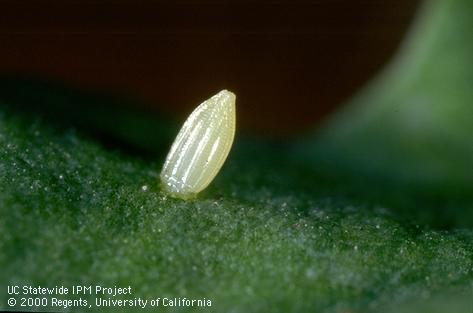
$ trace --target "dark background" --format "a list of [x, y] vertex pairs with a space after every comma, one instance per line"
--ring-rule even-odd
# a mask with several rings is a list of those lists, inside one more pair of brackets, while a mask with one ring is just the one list
[[314, 125], [351, 95], [390, 59], [401, 41], [416, 11], [419, 1], [408, 0], [312, 1], [160, 1], [105, 0], [101, 1], [0, 1], [0, 72], [57, 79], [81, 88], [103, 90], [116, 94], [136, 97], [137, 102], [182, 115], [189, 113], [196, 105], [224, 87], [237, 93], [238, 123], [241, 128], [266, 134], [298, 133]]

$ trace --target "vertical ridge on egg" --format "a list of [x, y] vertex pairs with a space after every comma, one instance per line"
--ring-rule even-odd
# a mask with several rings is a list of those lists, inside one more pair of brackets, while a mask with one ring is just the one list
[[231, 91], [223, 90], [201, 104], [190, 115], [179, 132], [166, 158], [161, 174], [161, 181], [164, 189], [171, 195], [185, 199], [190, 198], [207, 187], [218, 173], [227, 157], [232, 145], [235, 133], [236, 115], [235, 101], [236, 97]]

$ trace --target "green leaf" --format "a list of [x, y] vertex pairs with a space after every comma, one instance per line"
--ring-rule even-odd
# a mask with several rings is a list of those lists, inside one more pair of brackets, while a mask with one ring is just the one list
[[[89, 285], [132, 287], [132, 298], [165, 298], [210, 299], [215, 312], [363, 312], [409, 306], [414, 299], [426, 301], [448, 289], [468, 294], [473, 276], [473, 233], [468, 227], [472, 226], [471, 163], [472, 158], [471, 115], [472, 42], [466, 39], [473, 11], [469, 1], [437, 0], [428, 5], [403, 51], [391, 68], [316, 136], [289, 143], [244, 137], [238, 138], [226, 164], [214, 183], [194, 200], [186, 201], [169, 198], [160, 190], [158, 179], [161, 165], [178, 125], [165, 116], [155, 117], [143, 111], [129, 109], [132, 99], [120, 99], [71, 89], [56, 83], [32, 79], [2, 78], [0, 85], [0, 289], [6, 291], [8, 285], [57, 286]], [[166, 307], [162, 311], [203, 311], [195, 307]], [[1, 292], [0, 309], [8, 309], [6, 292]], [[92, 310], [113, 312], [116, 308], [104, 307]], [[94, 301], [95, 295], [84, 295], [89, 302]], [[137, 312], [136, 308], [126, 307], [123, 311]], [[79, 298], [68, 294], [64, 299]]]

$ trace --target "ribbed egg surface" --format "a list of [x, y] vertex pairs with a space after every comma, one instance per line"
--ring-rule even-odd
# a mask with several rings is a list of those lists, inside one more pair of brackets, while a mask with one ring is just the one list
[[171, 195], [185, 199], [190, 198], [208, 186], [218, 173], [228, 155], [232, 145], [235, 133], [236, 115], [235, 103], [236, 97], [231, 91], [223, 90], [198, 106], [190, 115], [179, 132], [166, 158], [161, 174], [161, 179], [164, 189]]

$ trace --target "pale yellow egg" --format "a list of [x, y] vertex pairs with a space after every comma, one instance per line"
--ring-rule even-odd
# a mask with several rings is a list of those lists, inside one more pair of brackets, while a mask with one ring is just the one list
[[227, 157], [231, 148], [235, 134], [236, 114], [235, 103], [236, 97], [231, 91], [223, 90], [201, 104], [190, 115], [179, 132], [166, 158], [161, 174], [161, 179], [163, 187], [170, 195], [185, 199], [191, 198], [209, 185], [218, 173]]

